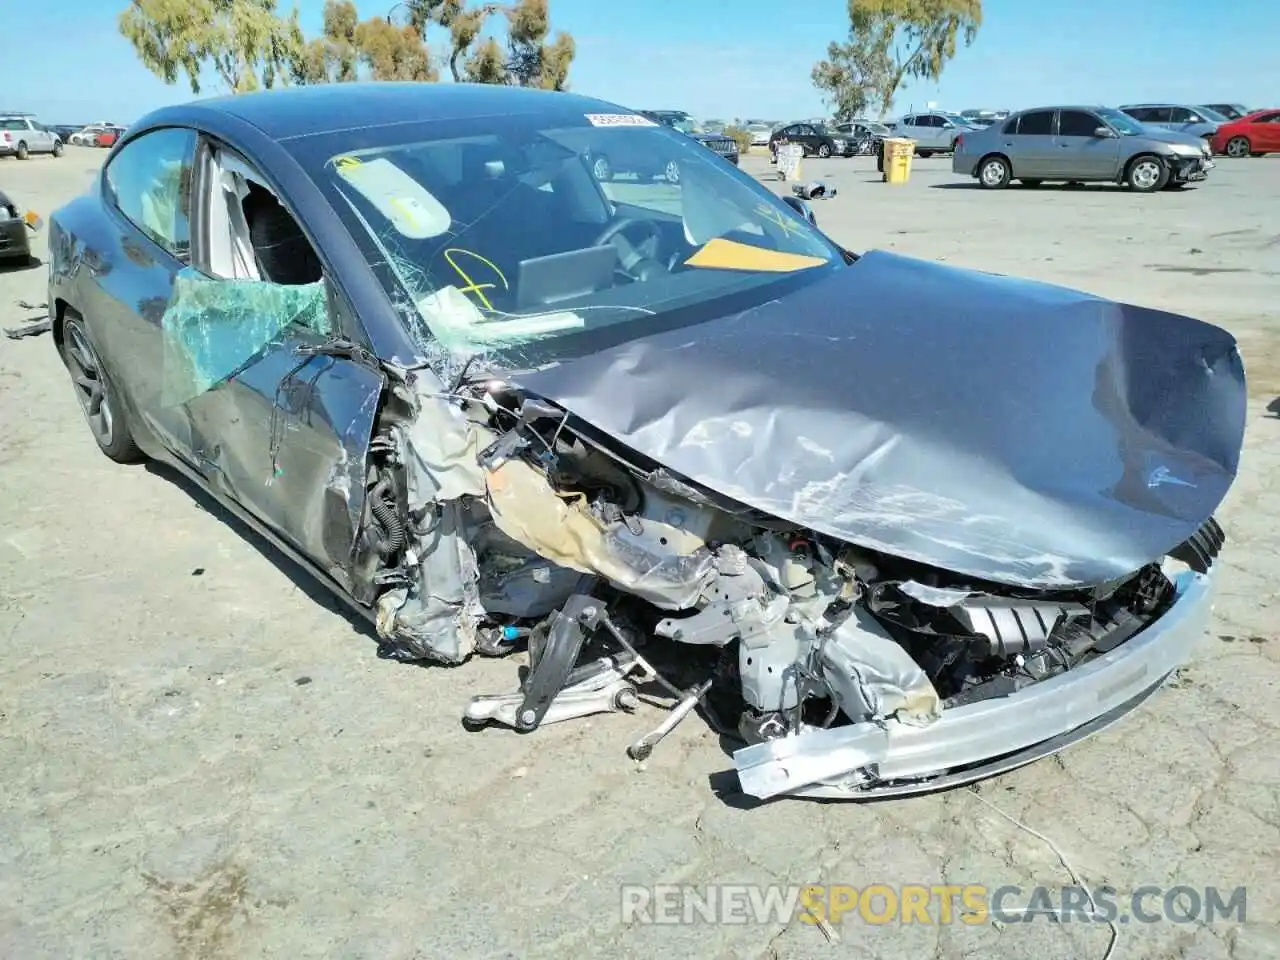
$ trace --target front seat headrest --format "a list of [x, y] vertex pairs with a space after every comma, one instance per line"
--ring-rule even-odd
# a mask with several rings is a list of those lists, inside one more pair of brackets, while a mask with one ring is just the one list
[[300, 285], [318, 282], [323, 276], [322, 265], [312, 246], [293, 217], [268, 190], [251, 185], [244, 207], [250, 238], [263, 279], [277, 284]]

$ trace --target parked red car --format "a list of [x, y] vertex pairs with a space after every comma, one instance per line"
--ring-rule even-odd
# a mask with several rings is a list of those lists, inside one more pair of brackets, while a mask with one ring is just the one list
[[95, 141], [95, 145], [99, 147], [108, 148], [114, 145], [119, 136], [123, 132], [122, 128], [114, 127], [109, 127], [99, 132], [96, 136]]
[[1212, 138], [1211, 145], [1215, 154], [1224, 153], [1228, 156], [1237, 158], [1249, 156], [1258, 157], [1270, 152], [1280, 152], [1280, 109], [1273, 109], [1255, 111], [1243, 117], [1220, 126]]

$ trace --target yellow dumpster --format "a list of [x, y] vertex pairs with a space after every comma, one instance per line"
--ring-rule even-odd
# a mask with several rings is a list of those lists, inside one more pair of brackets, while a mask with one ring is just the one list
[[887, 138], [882, 142], [883, 156], [883, 182], [894, 184], [902, 184], [908, 181], [910, 174], [912, 158], [914, 154], [915, 141], [905, 138]]

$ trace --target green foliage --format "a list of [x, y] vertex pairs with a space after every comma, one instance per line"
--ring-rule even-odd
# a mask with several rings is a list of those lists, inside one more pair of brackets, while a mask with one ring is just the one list
[[[296, 9], [286, 18], [277, 13], [277, 0], [133, 0], [119, 18], [119, 27], [147, 68], [171, 85], [186, 75], [194, 93], [200, 94], [202, 74], [211, 69], [228, 91], [237, 92], [291, 82], [302, 84], [352, 81], [368, 75], [371, 79], [433, 81], [440, 77], [427, 46], [432, 30], [448, 32], [448, 67], [454, 80], [565, 90], [575, 47], [572, 37], [560, 31], [551, 40], [548, 0], [518, 0], [508, 5], [492, 2], [469, 6], [465, 0], [409, 0], [401, 5], [407, 13], [407, 22], [397, 26], [388, 15], [361, 20], [354, 0], [325, 0], [322, 36], [307, 40], [302, 34]], [[506, 20], [505, 40], [481, 36], [492, 17], [501, 14]]]
[[740, 156], [748, 153], [750, 149], [752, 136], [750, 132], [738, 126], [729, 126], [724, 131], [726, 135], [734, 139], [737, 144]]
[[570, 35], [560, 32], [551, 43], [546, 43], [550, 30], [548, 0], [520, 0], [506, 11], [508, 23], [508, 70], [513, 82], [519, 85], [551, 90], [566, 89], [569, 67], [575, 53], [575, 43]]
[[848, 43], [830, 45], [827, 59], [814, 66], [813, 80], [838, 113], [861, 112], [874, 103], [882, 117], [889, 109], [898, 90], [908, 78], [938, 81], [947, 63], [955, 56], [961, 38], [966, 46], [973, 42], [982, 23], [981, 0], [849, 0], [850, 29]]
[[[464, 0], [406, 0], [410, 23], [425, 35], [433, 25], [448, 30], [450, 47], [449, 64], [454, 81], [523, 85], [556, 90], [566, 89], [569, 67], [576, 51], [571, 35], [561, 32], [549, 43], [550, 23], [548, 0], [518, 0], [508, 5], [492, 2], [468, 6]], [[484, 29], [493, 17], [500, 14], [507, 20], [505, 46], [492, 35], [476, 45]]]
[[287, 19], [277, 15], [277, 0], [133, 0], [117, 21], [121, 33], [133, 46], [142, 64], [171, 85], [184, 73], [194, 94], [201, 93], [202, 72], [209, 67], [228, 91], [239, 92], [286, 83], [292, 65], [298, 58], [305, 43], [295, 10]]
[[811, 74], [812, 83], [823, 93], [824, 98], [838, 120], [847, 121], [863, 115], [885, 87], [892, 70], [890, 62], [884, 50], [862, 37], [857, 37], [844, 44], [832, 42], [828, 48], [828, 59], [815, 65]]
[[322, 37], [308, 41], [291, 64], [291, 75], [296, 83], [347, 82], [357, 80], [360, 55], [356, 34], [360, 25], [356, 6], [349, 0], [325, 0]]

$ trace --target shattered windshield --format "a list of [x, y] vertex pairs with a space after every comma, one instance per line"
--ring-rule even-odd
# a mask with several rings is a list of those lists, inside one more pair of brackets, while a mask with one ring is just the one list
[[461, 353], [484, 352], [510, 364], [527, 363], [530, 356], [572, 355], [592, 350], [592, 333], [609, 328], [612, 342], [707, 319], [772, 299], [793, 284], [844, 265], [841, 253], [796, 211], [705, 148], [636, 114], [596, 114], [538, 122], [540, 118], [500, 117], [448, 124], [450, 136], [414, 137], [393, 126], [374, 131], [378, 144], [323, 157], [319, 178], [336, 193], [335, 206], [357, 236], [364, 233], [375, 252], [370, 258], [396, 302], [405, 304], [417, 333]]

